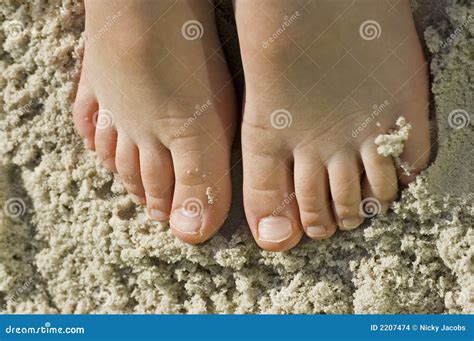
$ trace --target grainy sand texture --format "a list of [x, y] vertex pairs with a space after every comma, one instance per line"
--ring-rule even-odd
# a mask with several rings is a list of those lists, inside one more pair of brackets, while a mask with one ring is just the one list
[[[253, 241], [243, 218], [240, 193], [241, 172], [234, 173], [235, 200], [230, 217], [222, 231], [210, 241], [200, 246], [190, 246], [176, 240], [165, 225], [148, 220], [143, 209], [135, 207], [120, 184], [100, 164], [93, 153], [86, 151], [74, 129], [71, 117], [71, 106], [80, 70], [83, 45], [84, 10], [82, 4], [71, 0], [29, 1], [3, 0], [0, 4], [0, 230], [0, 310], [11, 313], [474, 313], [474, 244], [473, 215], [474, 209], [473, 140], [473, 55], [474, 11], [467, 1], [415, 1], [413, 5], [420, 34], [425, 43], [431, 72], [433, 144], [432, 165], [404, 191], [388, 215], [376, 217], [354, 232], [339, 233], [324, 242], [303, 241], [294, 250], [284, 253], [271, 253], [260, 250]], [[218, 2], [217, 18], [232, 70], [236, 76], [241, 75], [230, 2]]]

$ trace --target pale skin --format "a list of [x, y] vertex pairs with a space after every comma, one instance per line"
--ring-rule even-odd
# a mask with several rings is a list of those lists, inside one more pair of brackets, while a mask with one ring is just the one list
[[[286, 251], [296, 246], [304, 234], [315, 240], [329, 238], [339, 229], [352, 231], [364, 222], [359, 205], [364, 198], [376, 198], [384, 212], [397, 196], [399, 186], [410, 182], [427, 164], [429, 156], [428, 93], [427, 66], [416, 30], [408, 0], [403, 0], [394, 5], [378, 0], [341, 1], [317, 0], [300, 2], [292, 0], [235, 0], [234, 6], [246, 84], [243, 117], [237, 113], [237, 101], [215, 25], [213, 5], [208, 1], [188, 0], [170, 1], [86, 1], [86, 45], [80, 82], [74, 108], [75, 124], [87, 147], [95, 151], [107, 169], [118, 174], [135, 203], [146, 206], [150, 219], [169, 221], [172, 232], [184, 242], [195, 244], [208, 240], [217, 232], [227, 216], [231, 197], [230, 174], [230, 149], [238, 123], [242, 125], [242, 153], [244, 173], [244, 205], [248, 223], [257, 244], [267, 251]], [[404, 116], [413, 127], [400, 159], [414, 168], [409, 177], [396, 167], [392, 158], [378, 155], [374, 139], [392, 129], [399, 116]], [[377, 21], [381, 34], [375, 38], [361, 34], [360, 27], [367, 20]], [[202, 35], [190, 37], [182, 28], [190, 20], [202, 24]], [[119, 11], [120, 15], [103, 30], [104, 23]], [[382, 104], [384, 109], [374, 115], [373, 106]], [[111, 124], [103, 125], [105, 116], [113, 117]]]

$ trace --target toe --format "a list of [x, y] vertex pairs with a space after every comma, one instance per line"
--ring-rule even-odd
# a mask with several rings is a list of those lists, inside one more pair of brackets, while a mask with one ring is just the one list
[[332, 157], [328, 164], [328, 169], [330, 185], [330, 190], [332, 197], [334, 214], [338, 225], [341, 229], [348, 230], [358, 227], [363, 221], [359, 214], [359, 206], [361, 201], [360, 170], [359, 163], [355, 155], [351, 153], [340, 154]]
[[329, 191], [329, 182], [326, 168], [320, 161], [310, 158], [306, 152], [300, 154], [295, 154], [295, 191], [299, 209], [302, 225], [306, 233], [310, 238], [317, 239], [322, 239], [327, 238], [333, 235], [337, 228], [333, 215], [331, 207]]
[[93, 150], [95, 147], [94, 143], [95, 135], [95, 127], [93, 123], [93, 116], [98, 110], [98, 103], [94, 94], [86, 79], [83, 71], [79, 84], [73, 108], [73, 119], [79, 134], [83, 140], [86, 147]]
[[194, 244], [202, 242], [214, 235], [225, 221], [230, 206], [231, 192], [230, 172], [229, 168], [230, 158], [230, 151], [225, 146], [226, 142], [200, 138], [177, 138], [171, 146], [171, 151], [175, 175], [175, 184], [170, 221], [170, 225], [173, 232], [180, 239], [188, 243]]
[[149, 143], [144, 146], [140, 147], [140, 160], [141, 174], [144, 190], [145, 190], [148, 214], [150, 218], [159, 221], [164, 221], [168, 220], [171, 209], [171, 205], [174, 186], [174, 179], [173, 164], [170, 153], [159, 141], [153, 143]]
[[130, 140], [124, 132], [118, 132], [116, 156], [116, 167], [120, 178], [125, 187], [130, 194], [131, 199], [137, 204], [145, 204], [145, 192], [142, 183], [140, 170], [139, 151], [137, 146]]
[[373, 201], [377, 208], [377, 212], [365, 212], [364, 207], [361, 207], [361, 215], [366, 216], [372, 216], [381, 212], [386, 212], [392, 201], [396, 198], [398, 191], [398, 183], [396, 171], [392, 157], [385, 157], [377, 153], [377, 149], [375, 145], [371, 144], [361, 148], [361, 156], [365, 171], [365, 176], [362, 183], [363, 198], [366, 202]]
[[112, 172], [117, 173], [115, 161], [115, 157], [117, 144], [117, 133], [114, 127], [96, 127], [95, 140], [95, 149], [99, 158], [107, 169]]
[[[411, 120], [412, 128], [410, 132], [408, 140], [404, 143], [404, 150], [400, 157], [401, 161], [411, 169], [408, 175], [401, 169], [397, 169], [400, 181], [402, 184], [406, 185], [412, 181], [416, 175], [426, 168], [430, 157], [430, 147], [429, 124], [427, 117], [426, 108], [421, 107], [417, 109], [422, 113], [419, 116], [413, 115], [417, 120]], [[417, 110], [414, 108], [410, 110]]]
[[303, 235], [294, 187], [293, 176], [288, 163], [269, 155], [255, 154], [248, 152], [244, 152], [243, 157], [244, 179], [244, 204], [247, 220], [253, 235], [258, 245], [265, 250], [274, 251], [285, 251], [295, 247]]

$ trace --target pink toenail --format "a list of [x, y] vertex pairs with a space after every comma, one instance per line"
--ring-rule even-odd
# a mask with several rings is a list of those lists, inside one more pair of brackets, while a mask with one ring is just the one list
[[342, 224], [343, 228], [348, 229], [353, 229], [359, 226], [363, 221], [363, 219], [359, 218], [346, 218], [342, 220]]
[[285, 240], [289, 238], [292, 233], [292, 223], [288, 218], [284, 217], [277, 217], [269, 216], [261, 219], [258, 225], [258, 235], [260, 240], [270, 242], [277, 243]]
[[322, 226], [310, 226], [306, 228], [307, 235], [312, 238], [316, 238], [323, 237], [327, 235], [327, 231], [326, 227]]
[[149, 209], [148, 212], [148, 216], [152, 219], [159, 221], [164, 221], [169, 219], [169, 215], [162, 211], [154, 209]]
[[174, 228], [183, 233], [190, 234], [198, 234], [200, 231], [202, 223], [202, 218], [201, 214], [197, 214], [196, 212], [190, 211], [183, 208], [179, 208], [174, 210], [171, 216], [170, 223]]

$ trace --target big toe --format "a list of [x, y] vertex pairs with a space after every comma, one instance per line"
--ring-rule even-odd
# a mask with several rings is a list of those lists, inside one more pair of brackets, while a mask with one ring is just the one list
[[201, 137], [197, 138], [178, 138], [171, 147], [175, 176], [175, 184], [170, 223], [173, 233], [179, 238], [187, 243], [194, 244], [202, 242], [213, 236], [225, 221], [230, 206], [231, 194], [231, 186], [229, 165], [230, 161], [230, 151], [228, 147], [224, 147], [225, 143], [221, 143], [216, 140]]
[[243, 158], [244, 176], [244, 205], [248, 223], [256, 242], [261, 248], [271, 251], [286, 251], [297, 245], [303, 234], [299, 216], [298, 207], [293, 182], [293, 175], [287, 163], [271, 155], [263, 155], [249, 150], [244, 152]]

